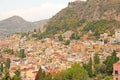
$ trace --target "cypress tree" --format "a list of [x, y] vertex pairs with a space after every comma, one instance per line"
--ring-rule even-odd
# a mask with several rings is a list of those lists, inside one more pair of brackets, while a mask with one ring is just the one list
[[0, 63], [0, 75], [2, 75], [3, 71], [3, 63]]
[[40, 67], [38, 72], [35, 78], [35, 80], [43, 80], [43, 72], [41, 68], [42, 67]]
[[20, 49], [20, 58], [25, 58], [26, 57], [25, 52], [25, 50], [24, 49]]
[[83, 67], [87, 70], [89, 77], [93, 77], [93, 72], [92, 65], [93, 67], [92, 62], [92, 60], [91, 57], [88, 63], [83, 65]]
[[10, 64], [11, 62], [10, 58], [7, 58], [6, 62], [5, 63], [6, 68], [9, 69], [10, 68]]
[[95, 54], [94, 59], [94, 64], [100, 64], [100, 59], [98, 55], [99, 54]]
[[3, 72], [3, 63], [0, 63], [0, 72]]

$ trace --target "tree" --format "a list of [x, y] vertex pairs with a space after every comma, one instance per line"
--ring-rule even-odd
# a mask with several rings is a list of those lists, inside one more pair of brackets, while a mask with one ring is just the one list
[[106, 38], [104, 41], [105, 45], [106, 44], [109, 42]]
[[5, 76], [1, 79], [4, 80], [11, 80], [11, 78], [9, 74], [9, 70], [7, 68], [4, 74]]
[[58, 73], [53, 75], [53, 80], [64, 80], [65, 75], [64, 77], [65, 72], [60, 72]]
[[113, 68], [113, 64], [117, 62], [118, 60], [119, 62], [119, 58], [116, 56], [116, 52], [115, 49], [112, 53], [112, 55], [107, 57], [103, 63], [105, 64], [107, 69], [107, 73], [108, 75], [112, 75]]
[[13, 49], [5, 49], [1, 52], [8, 54], [14, 54], [14, 53]]
[[44, 78], [43, 80], [52, 80], [52, 76], [49, 72]]
[[45, 76], [45, 72], [40, 68], [42, 67], [40, 67], [38, 72], [35, 78], [35, 80], [44, 80]]
[[97, 53], [96, 55], [95, 53], [94, 58], [94, 64], [100, 64], [100, 59]]
[[3, 63], [0, 63], [0, 76], [3, 72]]
[[75, 39], [76, 40], [80, 39], [80, 35], [79, 37], [78, 32], [76, 32], [72, 34], [70, 38], [71, 39]]
[[58, 37], [59, 41], [63, 41], [62, 35], [61, 35], [59, 36]]
[[88, 73], [87, 72], [84, 68], [80, 66], [80, 64], [75, 63], [72, 67], [65, 71], [64, 78], [63, 80], [88, 80], [89, 76], [88, 78]]
[[105, 74], [106, 72], [106, 65], [104, 64], [95, 64], [94, 67], [95, 71], [95, 75], [101, 74]]
[[69, 45], [70, 44], [70, 40], [66, 40], [64, 43], [64, 45]]
[[71, 39], [75, 39], [75, 33], [73, 33], [70, 38]]
[[25, 58], [26, 57], [25, 52], [25, 50], [24, 49], [20, 49], [20, 58]]
[[87, 71], [89, 75], [89, 77], [93, 77], [93, 72], [92, 65], [93, 67], [92, 62], [92, 60], [91, 57], [88, 63], [83, 65], [83, 66]]
[[10, 64], [11, 62], [10, 58], [7, 58], [5, 64], [6, 68], [9, 69], [10, 68]]
[[12, 79], [13, 80], [22, 80], [20, 75], [20, 71], [18, 70], [17, 70], [14, 72], [15, 74]]

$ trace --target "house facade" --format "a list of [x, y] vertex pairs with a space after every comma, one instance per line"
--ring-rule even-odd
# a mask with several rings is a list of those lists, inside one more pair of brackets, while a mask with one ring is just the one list
[[120, 62], [118, 62], [114, 64], [113, 67], [113, 80], [120, 80]]
[[115, 36], [116, 42], [120, 42], [120, 29], [116, 29], [118, 30], [115, 30]]

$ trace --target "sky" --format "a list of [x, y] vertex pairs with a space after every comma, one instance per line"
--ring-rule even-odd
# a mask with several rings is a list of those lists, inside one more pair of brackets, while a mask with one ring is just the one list
[[69, 1], [70, 2], [75, 0], [0, 0], [0, 20], [2, 20], [8, 18], [12, 16], [18, 16], [22, 17], [26, 20], [29, 21], [33, 21], [31, 22], [35, 21], [38, 21], [44, 19], [48, 19], [50, 18], [62, 9], [66, 7], [67, 7]]

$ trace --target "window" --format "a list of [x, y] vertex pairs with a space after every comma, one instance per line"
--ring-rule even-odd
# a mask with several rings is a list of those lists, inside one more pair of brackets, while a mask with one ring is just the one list
[[115, 79], [118, 80], [118, 78]]
[[115, 74], [118, 74], [118, 72], [119, 71], [115, 70]]

